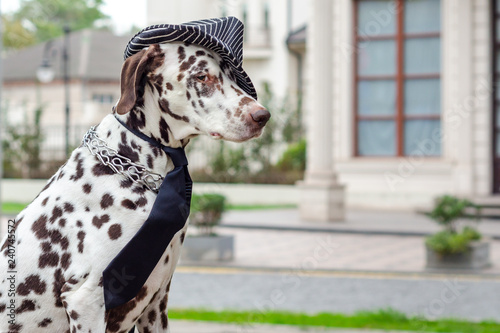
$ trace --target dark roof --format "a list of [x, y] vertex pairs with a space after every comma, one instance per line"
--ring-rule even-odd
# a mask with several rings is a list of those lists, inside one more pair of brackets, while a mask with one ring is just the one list
[[298, 44], [305, 44], [307, 36], [307, 27], [305, 24], [304, 26], [294, 31], [290, 32], [287, 38], [286, 42], [288, 45], [293, 44], [297, 45]]
[[[69, 75], [71, 79], [104, 80], [119, 80], [121, 68], [123, 61], [123, 50], [131, 36], [117, 36], [112, 33], [107, 31], [89, 30], [81, 30], [70, 33], [69, 38]], [[7, 53], [4, 59], [3, 65], [4, 71], [4, 81], [22, 81], [27, 80], [32, 81], [36, 79], [36, 71], [41, 64], [45, 51], [47, 43], [49, 43], [49, 48], [50, 61], [55, 73], [55, 79], [62, 79], [62, 56], [63, 36], [56, 39], [27, 48]]]

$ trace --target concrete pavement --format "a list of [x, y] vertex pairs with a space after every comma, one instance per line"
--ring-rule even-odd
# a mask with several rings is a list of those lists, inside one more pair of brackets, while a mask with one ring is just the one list
[[[270, 209], [268, 210], [238, 210], [226, 212], [223, 217], [222, 226], [227, 228], [231, 227], [253, 229], [292, 230], [296, 231], [349, 233], [358, 234], [410, 236], [421, 236], [430, 234], [440, 230], [440, 226], [424, 215], [412, 212], [402, 212], [367, 210], [347, 210], [345, 220], [336, 222], [314, 222], [301, 220], [298, 209]], [[483, 219], [477, 224], [470, 220], [463, 220], [462, 223], [468, 223], [474, 225], [486, 236], [500, 239], [500, 220], [493, 220]]]
[[[218, 233], [235, 235], [235, 258], [232, 262], [180, 263], [174, 277], [168, 307], [250, 310], [284, 310], [314, 313], [322, 311], [350, 313], [360, 310], [375, 310], [390, 307], [411, 315], [424, 315], [430, 318], [455, 317], [473, 320], [488, 319], [500, 320], [500, 240], [491, 240], [491, 268], [473, 272], [433, 272], [425, 269], [424, 235], [434, 232], [439, 228], [423, 216], [406, 213], [348, 211], [346, 222], [328, 223], [314, 223], [301, 221], [295, 208], [257, 211], [231, 211], [226, 214]], [[278, 328], [259, 325], [244, 331], [240, 326], [191, 322], [173, 321], [172, 332], [209, 333], [238, 332], [260, 333], [269, 332], [296, 332], [286, 327]], [[484, 221], [478, 226], [486, 236], [500, 236], [500, 221]], [[361, 330], [332, 330], [327, 332], [369, 332]], [[189, 233], [196, 232], [191, 226]], [[308, 332], [320, 332], [316, 329]]]

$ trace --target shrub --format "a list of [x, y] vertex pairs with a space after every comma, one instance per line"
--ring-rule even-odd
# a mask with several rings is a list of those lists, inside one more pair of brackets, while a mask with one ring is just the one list
[[199, 195], [193, 194], [191, 204], [191, 212], [190, 223], [198, 229], [202, 235], [215, 235], [213, 228], [220, 223], [222, 215], [225, 210], [225, 203], [226, 199], [223, 195], [211, 193]]
[[466, 208], [471, 207], [476, 207], [474, 204], [466, 199], [460, 199], [456, 197], [447, 195], [437, 198], [435, 208], [430, 212], [429, 217], [435, 221], [451, 231], [456, 231], [456, 226], [455, 224], [459, 218], [464, 217]]
[[481, 237], [480, 233], [476, 230], [470, 227], [465, 227], [460, 233], [452, 232], [448, 230], [444, 230], [437, 233], [431, 236], [426, 239], [426, 243], [428, 247], [441, 254], [448, 254], [463, 253], [468, 251], [471, 242], [474, 241], [479, 240]]
[[304, 171], [306, 166], [306, 142], [304, 138], [298, 142], [290, 145], [289, 145], [287, 150], [283, 154], [277, 165], [278, 169], [285, 171]]
[[467, 252], [470, 248], [470, 242], [481, 239], [481, 234], [475, 229], [469, 226], [465, 226], [461, 231], [458, 231], [457, 223], [459, 219], [466, 216], [466, 208], [471, 207], [477, 208], [473, 203], [465, 199], [461, 199], [450, 195], [446, 195], [441, 197], [437, 198], [435, 206], [428, 216], [436, 222], [444, 227], [445, 229], [437, 233], [426, 238], [426, 245], [438, 253], [443, 254], [451, 254]]

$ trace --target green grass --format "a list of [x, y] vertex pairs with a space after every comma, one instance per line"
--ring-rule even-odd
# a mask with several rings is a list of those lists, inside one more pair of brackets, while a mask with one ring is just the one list
[[227, 204], [226, 207], [227, 210], [256, 210], [275, 209], [292, 208], [296, 208], [297, 206], [298, 205], [290, 204], [286, 204], [266, 205], [237, 205]]
[[270, 312], [234, 311], [213, 311], [197, 309], [169, 309], [169, 318], [202, 321], [210, 321], [240, 324], [262, 323], [269, 324], [283, 324], [303, 327], [308, 326], [314, 326], [334, 328], [350, 328], [373, 329], [402, 330], [420, 332], [478, 333], [500, 333], [500, 324], [492, 321], [472, 322], [455, 319], [443, 319], [432, 321], [421, 318], [411, 317], [391, 309], [382, 310], [371, 312], [363, 311], [350, 315], [327, 313], [323, 313], [312, 315], [287, 312]]
[[27, 205], [27, 204], [22, 203], [6, 202], [2, 202], [1, 207], [1, 209], [2, 213], [7, 214], [16, 214], [23, 210]]
[[[292, 204], [270, 205], [232, 205], [230, 204], [225, 206], [227, 210], [256, 210], [275, 209], [292, 208], [296, 208], [297, 206]], [[2, 213], [7, 214], [16, 214], [20, 212], [27, 204], [23, 203], [3, 202], [1, 208]]]

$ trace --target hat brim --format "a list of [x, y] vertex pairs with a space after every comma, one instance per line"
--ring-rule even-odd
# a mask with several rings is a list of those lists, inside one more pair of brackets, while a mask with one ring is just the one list
[[124, 53], [124, 59], [153, 44], [159, 44], [178, 41], [201, 46], [217, 53], [230, 67], [235, 77], [237, 85], [244, 91], [257, 100], [257, 94], [253, 85], [248, 75], [242, 68], [243, 53], [243, 25], [241, 21], [234, 17], [223, 17], [189, 22], [177, 25], [169, 24], [152, 25], [138, 32], [128, 43]]

